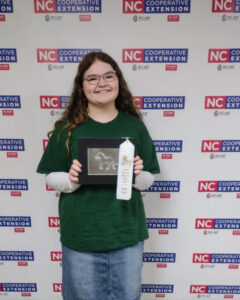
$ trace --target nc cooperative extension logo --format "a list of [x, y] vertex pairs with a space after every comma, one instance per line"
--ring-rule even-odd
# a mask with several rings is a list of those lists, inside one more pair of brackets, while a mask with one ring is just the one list
[[155, 149], [156, 152], [167, 153], [171, 153], [182, 152], [182, 147], [183, 141], [181, 140], [153, 140], [153, 142]]
[[178, 153], [182, 152], [182, 147], [183, 141], [181, 140], [153, 140], [154, 148], [155, 146], [155, 151], [158, 153], [162, 153], [161, 158], [164, 159], [171, 159], [173, 158], [173, 154], [171, 153]]
[[20, 96], [16, 95], [0, 95], [0, 109], [17, 109], [21, 108], [21, 105]]
[[211, 63], [239, 63], [240, 61], [240, 48], [236, 48], [230, 49], [227, 48], [223, 49], [209, 49], [208, 54], [208, 62]]
[[198, 186], [198, 192], [221, 192], [219, 193], [228, 192], [240, 192], [240, 181], [199, 181]]
[[[37, 292], [37, 284], [35, 283], [0, 283], [0, 292], [21, 292], [19, 293], [27, 292], [25, 293]], [[27, 296], [26, 294], [25, 296]]]
[[16, 48], [0, 48], [0, 70], [9, 70], [10, 68], [9, 63], [17, 63], [17, 52]]
[[240, 152], [240, 140], [203, 140], [202, 143], [201, 152]]
[[155, 48], [138, 49], [134, 48], [136, 49], [124, 49], [122, 50], [123, 58], [122, 56], [123, 63], [187, 63], [188, 61], [188, 49], [186, 48], [159, 48], [161, 49]]
[[91, 52], [99, 52], [102, 50], [100, 49], [76, 49], [70, 48], [68, 49], [37, 49], [37, 62], [40, 63], [79, 63], [85, 55]]
[[206, 96], [205, 99], [205, 109], [240, 109], [240, 96]]
[[160, 263], [166, 265], [168, 263], [175, 263], [176, 261], [176, 253], [160, 253], [154, 252], [156, 253], [148, 252], [144, 252], [143, 255], [143, 262], [148, 263]]
[[240, 4], [239, 0], [212, 0], [212, 12], [215, 13], [239, 13], [240, 11]]
[[0, 191], [3, 190], [20, 190], [24, 191], [28, 190], [28, 183], [27, 179], [0, 179]]
[[0, 139], [0, 151], [6, 151], [7, 153], [7, 157], [18, 157], [18, 153], [16, 152], [21, 152], [25, 151], [24, 140], [25, 139]]
[[195, 228], [198, 229], [230, 229], [228, 230], [235, 229], [240, 229], [240, 219], [236, 219], [218, 218], [197, 218], [195, 221]]
[[154, 110], [169, 110], [167, 109], [176, 110], [183, 110], [185, 107], [185, 96], [135, 96], [133, 99], [134, 103], [138, 106], [139, 109]]
[[32, 251], [5, 251], [1, 250], [0, 253], [0, 261], [34, 261], [34, 252]]
[[25, 151], [24, 140], [25, 139], [0, 139], [0, 151]]
[[70, 98], [69, 96], [40, 96], [40, 108], [43, 109], [65, 109], [67, 106], [69, 102]]
[[13, 13], [13, 5], [12, 0], [0, 0], [0, 13]]
[[17, 61], [17, 52], [16, 48], [0, 48], [0, 63], [16, 63]]
[[147, 227], [150, 229], [177, 229], [178, 227], [178, 219], [176, 218], [147, 218]]
[[2, 111], [2, 115], [9, 116], [11, 115], [11, 117], [14, 113], [13, 109], [20, 109], [21, 107], [21, 103], [20, 96], [16, 95], [0, 95], [0, 109], [4, 109]]
[[168, 193], [175, 192], [179, 192], [180, 190], [180, 181], [154, 181], [153, 185], [149, 188], [146, 190], [143, 191], [146, 192], [170, 192]]
[[216, 264], [240, 264], [240, 254], [231, 254], [213, 253], [194, 253], [193, 256], [193, 263], [197, 263]]
[[190, 10], [191, 0], [123, 0], [123, 13], [128, 14], [132, 14], [132, 13], [136, 14], [149, 13], [155, 14], [166, 13], [190, 13]]
[[31, 217], [27, 216], [0, 216], [0, 227], [31, 227]]
[[164, 294], [173, 293], [174, 291], [174, 285], [162, 284], [142, 284], [142, 293], [149, 293], [160, 294]]
[[34, 9], [35, 13], [101, 13], [102, 9], [102, 5], [101, 0], [34, 0]]
[[231, 295], [240, 294], [240, 286], [234, 285], [233, 286], [227, 285], [191, 285], [190, 288], [190, 293], [193, 294], [227, 294]]

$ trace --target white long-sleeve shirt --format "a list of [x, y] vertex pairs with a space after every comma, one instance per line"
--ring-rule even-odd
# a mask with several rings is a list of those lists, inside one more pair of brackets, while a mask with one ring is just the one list
[[[51, 188], [57, 191], [65, 193], [71, 193], [78, 189], [81, 185], [82, 184], [77, 184], [71, 181], [69, 177], [69, 173], [65, 172], [53, 172], [46, 175], [46, 182], [50, 188]], [[147, 171], [141, 171], [140, 174], [136, 175], [135, 179], [135, 183], [133, 187], [139, 190], [143, 190], [147, 189], [153, 184], [154, 180], [154, 175]]]

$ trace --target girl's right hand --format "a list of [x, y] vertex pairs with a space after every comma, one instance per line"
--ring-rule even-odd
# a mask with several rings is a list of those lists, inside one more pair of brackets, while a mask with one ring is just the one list
[[70, 169], [69, 172], [69, 178], [71, 181], [75, 183], [79, 183], [79, 178], [78, 180], [79, 175], [82, 171], [82, 166], [80, 162], [78, 160], [74, 159]]

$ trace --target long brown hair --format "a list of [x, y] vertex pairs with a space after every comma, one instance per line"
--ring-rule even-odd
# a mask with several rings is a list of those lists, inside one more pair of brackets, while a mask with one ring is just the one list
[[61, 118], [55, 122], [54, 129], [48, 133], [48, 138], [52, 133], [62, 122], [67, 121], [67, 124], [61, 130], [67, 129], [67, 133], [68, 137], [66, 143], [67, 149], [71, 138], [72, 132], [78, 125], [83, 123], [88, 120], [88, 102], [83, 91], [83, 78], [85, 71], [89, 69], [92, 64], [98, 60], [110, 64], [115, 71], [119, 81], [119, 93], [115, 101], [115, 105], [118, 110], [123, 111], [142, 119], [141, 113], [134, 104], [133, 97], [131, 93], [120, 69], [118, 65], [111, 56], [103, 52], [91, 52], [84, 56], [78, 67], [77, 73], [75, 78], [72, 92], [69, 103]]

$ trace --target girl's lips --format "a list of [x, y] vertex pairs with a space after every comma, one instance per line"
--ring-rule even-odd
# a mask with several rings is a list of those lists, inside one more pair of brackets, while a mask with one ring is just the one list
[[95, 93], [106, 93], [111, 91], [109, 90], [98, 90], [100, 91], [95, 91]]

